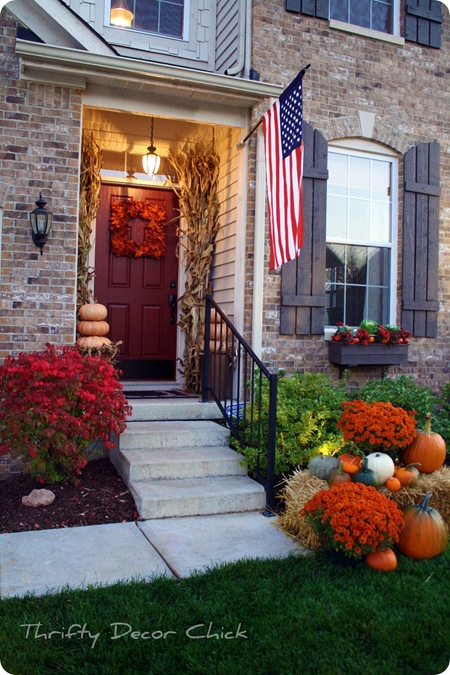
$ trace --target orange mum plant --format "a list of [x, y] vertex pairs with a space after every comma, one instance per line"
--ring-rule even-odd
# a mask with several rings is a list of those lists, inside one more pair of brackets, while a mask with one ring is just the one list
[[351, 441], [363, 450], [372, 452], [377, 449], [389, 449], [397, 451], [408, 446], [416, 436], [415, 424], [416, 426], [415, 412], [407, 412], [402, 408], [393, 406], [390, 402], [375, 402], [367, 403], [361, 400], [343, 402], [343, 411], [337, 426], [341, 430], [346, 441]]
[[[113, 255], [139, 258], [144, 257], [161, 258], [165, 253], [165, 231], [166, 215], [165, 208], [156, 203], [130, 200], [112, 202], [111, 207], [110, 227], [111, 235], [111, 246]], [[129, 221], [138, 218], [146, 221], [144, 241], [140, 243], [133, 241], [129, 238]]]
[[398, 541], [404, 522], [402, 512], [396, 504], [373, 487], [358, 483], [344, 483], [316, 493], [304, 506], [301, 513], [311, 524], [319, 536], [323, 537], [327, 547], [342, 552], [348, 557], [361, 558], [369, 553], [390, 548]]

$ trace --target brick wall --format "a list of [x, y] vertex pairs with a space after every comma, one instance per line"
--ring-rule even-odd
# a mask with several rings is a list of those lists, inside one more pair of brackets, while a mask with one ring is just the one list
[[[0, 30], [0, 75], [3, 85], [0, 90], [0, 131], [2, 139], [0, 158], [0, 181], [6, 194], [3, 205], [2, 232], [2, 259], [0, 273], [0, 361], [8, 354], [42, 348], [46, 342], [62, 344], [74, 342], [79, 158], [82, 102], [80, 92], [60, 87], [25, 82], [19, 79], [19, 62], [15, 54], [15, 21], [8, 21], [9, 13], [5, 10], [1, 13]], [[42, 256], [32, 242], [29, 214], [35, 207], [40, 191], [53, 215], [53, 226]]]
[[[439, 299], [440, 305], [438, 339], [412, 339], [409, 364], [401, 369], [389, 367], [389, 374], [402, 373], [412, 374], [423, 384], [437, 390], [448, 381], [450, 365], [449, 341], [450, 333], [450, 151], [448, 118], [444, 111], [448, 108], [448, 95], [443, 78], [449, 70], [450, 21], [448, 9], [443, 6], [444, 19], [441, 50], [433, 49], [407, 42], [403, 47], [356, 35], [329, 29], [327, 21], [285, 12], [285, 0], [254, 0], [252, 67], [260, 72], [261, 80], [286, 86], [304, 65], [312, 63], [304, 79], [304, 118], [324, 135], [327, 140], [362, 137], [358, 111], [375, 113], [375, 124], [371, 140], [397, 150], [400, 156], [415, 143], [438, 140], [441, 146], [441, 170]], [[321, 336], [291, 336], [279, 334], [280, 271], [268, 272], [269, 251], [267, 245], [263, 316], [263, 358], [272, 368], [284, 368], [288, 371], [326, 372], [336, 378], [339, 370], [328, 362], [326, 344]], [[351, 381], [380, 376], [378, 367], [352, 370]], [[250, 318], [252, 280], [250, 269], [246, 279], [246, 318]], [[252, 195], [254, 176], [254, 138], [251, 150], [250, 195]], [[401, 251], [402, 193], [399, 197], [399, 253]], [[253, 242], [250, 238], [247, 252], [250, 259], [253, 253]], [[399, 281], [401, 273], [401, 255], [399, 255]], [[403, 184], [399, 175], [399, 188]]]

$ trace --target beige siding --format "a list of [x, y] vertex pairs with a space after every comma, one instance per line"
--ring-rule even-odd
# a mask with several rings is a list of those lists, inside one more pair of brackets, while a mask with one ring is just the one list
[[215, 68], [217, 72], [226, 72], [224, 71], [237, 63], [239, 56], [238, 38], [239, 28], [239, 4], [237, 0], [219, 0], [217, 3], [216, 26], [216, 61]]
[[105, 26], [105, 8], [111, 6], [104, 0], [63, 0], [72, 10], [87, 22], [105, 39], [107, 43], [113, 46], [121, 56], [144, 59], [156, 59], [161, 63], [177, 65], [188, 65], [203, 70], [214, 71], [215, 9], [215, 3], [210, 0], [189, 0], [185, 22], [185, 31], [183, 39], [174, 38], [143, 31], [128, 30], [124, 28], [117, 28], [109, 26], [107, 21]]
[[236, 265], [238, 197], [238, 155], [237, 144], [241, 138], [242, 130], [224, 129], [220, 131], [216, 142], [217, 150], [221, 159], [219, 186], [220, 216], [220, 230], [216, 242], [216, 250], [212, 277], [213, 283], [213, 294], [216, 301], [230, 316], [234, 316], [234, 310], [236, 282]]

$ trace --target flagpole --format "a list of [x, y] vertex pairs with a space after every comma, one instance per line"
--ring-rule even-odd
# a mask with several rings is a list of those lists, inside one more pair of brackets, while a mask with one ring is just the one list
[[[263, 122], [263, 117], [260, 118], [260, 119], [240, 143], [236, 146], [240, 149], [244, 147], [246, 142]], [[307, 64], [300, 72], [299, 75], [304, 75], [306, 71], [306, 70], [310, 68], [311, 64]]]

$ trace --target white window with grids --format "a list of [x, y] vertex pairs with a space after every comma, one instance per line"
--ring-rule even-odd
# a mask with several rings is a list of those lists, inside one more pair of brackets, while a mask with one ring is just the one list
[[[127, 7], [133, 14], [132, 25], [126, 29], [136, 31], [174, 38], [184, 39], [188, 32], [188, 22], [189, 0], [127, 0]], [[110, 27], [110, 10], [114, 0], [106, 0], [105, 5], [105, 24]]]
[[374, 31], [395, 35], [399, 35], [399, 0], [330, 0], [330, 19], [357, 26]]
[[330, 147], [328, 158], [329, 175], [327, 193], [326, 295], [325, 326], [335, 326], [338, 322], [357, 327], [363, 319], [372, 319], [384, 325], [395, 322], [397, 221], [397, 160], [393, 157], [334, 147]]

